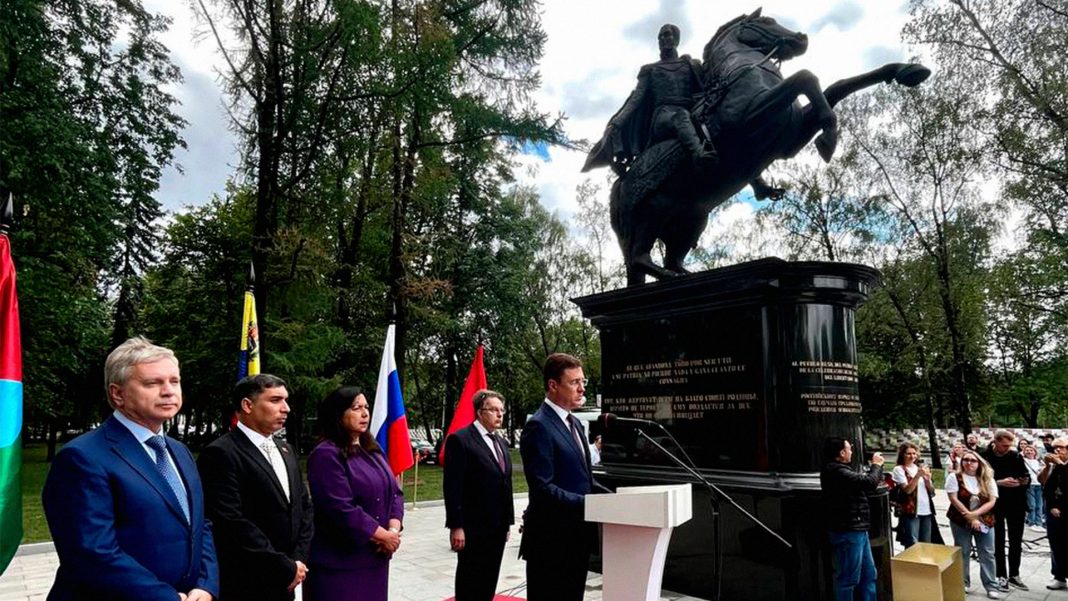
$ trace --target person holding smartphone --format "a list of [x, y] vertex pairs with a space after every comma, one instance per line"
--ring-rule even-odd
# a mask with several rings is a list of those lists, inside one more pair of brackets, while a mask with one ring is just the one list
[[947, 514], [950, 521], [954, 542], [962, 551], [964, 584], [967, 590], [971, 590], [970, 559], [973, 542], [978, 554], [980, 569], [980, 580], [989, 598], [998, 599], [1002, 596], [996, 579], [993, 552], [994, 543], [993, 522], [993, 512], [998, 493], [990, 466], [973, 451], [968, 450], [961, 458], [959, 469], [946, 475], [945, 488], [951, 506]]
[[917, 446], [910, 442], [904, 442], [898, 448], [897, 463], [892, 472], [892, 478], [902, 490], [898, 528], [898, 537], [905, 549], [918, 542], [932, 542], [933, 514], [933, 505], [932, 501], [934, 490], [930, 468], [924, 465]]

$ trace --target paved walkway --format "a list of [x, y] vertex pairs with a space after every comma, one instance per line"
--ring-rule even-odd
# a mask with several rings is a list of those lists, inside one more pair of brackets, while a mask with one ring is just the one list
[[[401, 548], [392, 562], [390, 576], [390, 599], [394, 601], [440, 601], [453, 597], [455, 556], [449, 549], [448, 533], [444, 526], [444, 508], [440, 500], [422, 503], [414, 510], [406, 505], [405, 527]], [[44, 601], [54, 579], [58, 563], [58, 558], [50, 543], [23, 546], [5, 573], [0, 576], [0, 601]], [[507, 544], [498, 590], [501, 594], [525, 599], [525, 562], [517, 558], [519, 537], [514, 526], [512, 540]], [[586, 601], [602, 601], [602, 576], [591, 572], [587, 584]], [[700, 601], [693, 598], [664, 591], [663, 601]], [[520, 515], [527, 504], [526, 494], [515, 496], [516, 516]]]
[[[402, 545], [392, 564], [390, 577], [391, 599], [395, 601], [441, 601], [452, 597], [455, 557], [449, 550], [447, 532], [444, 527], [444, 508], [439, 501], [420, 504], [417, 509], [407, 511]], [[43, 601], [54, 579], [58, 561], [50, 543], [23, 546], [6, 572], [0, 576], [0, 601]], [[1068, 601], [1068, 591], [1050, 591], [1044, 588], [1049, 579], [1049, 550], [1042, 533], [1026, 529], [1021, 575], [1031, 591], [1014, 590], [1002, 597], [1012, 601]], [[513, 528], [513, 537], [507, 546], [498, 591], [524, 600], [524, 562], [517, 559], [518, 537]], [[591, 572], [584, 601], [602, 601], [602, 584], [600, 575]], [[976, 591], [967, 596], [969, 600], [985, 599], [985, 593], [979, 585], [978, 566], [973, 560], [971, 568]], [[939, 491], [935, 501], [940, 516], [944, 516], [948, 502], [944, 492]], [[693, 598], [662, 591], [664, 601], [699, 601]], [[525, 495], [516, 495], [516, 507], [518, 516], [527, 503]], [[939, 518], [946, 541], [952, 541], [947, 519]]]

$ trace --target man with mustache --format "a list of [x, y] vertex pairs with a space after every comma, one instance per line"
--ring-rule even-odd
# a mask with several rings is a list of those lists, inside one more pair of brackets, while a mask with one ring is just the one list
[[300, 472], [296, 454], [292, 447], [274, 436], [284, 425], [289, 412], [287, 384], [275, 375], [261, 374], [245, 377], [235, 387], [234, 397], [237, 401], [238, 424], [233, 430], [216, 440], [200, 454], [198, 465], [204, 484], [207, 513], [215, 528], [221, 575], [222, 599], [234, 601], [289, 601], [308, 572], [306, 565], [313, 529], [311, 500]]

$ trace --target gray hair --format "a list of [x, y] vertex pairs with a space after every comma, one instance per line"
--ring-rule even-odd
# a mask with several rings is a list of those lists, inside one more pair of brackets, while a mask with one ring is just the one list
[[121, 386], [125, 384], [130, 376], [130, 371], [132, 367], [139, 364], [155, 362], [164, 359], [169, 359], [178, 365], [178, 361], [174, 353], [169, 349], [154, 344], [144, 336], [137, 336], [127, 340], [114, 349], [107, 357], [104, 368], [105, 376], [105, 388], [109, 404], [114, 407], [110, 393], [111, 385]]
[[1011, 431], [1006, 429], [999, 429], [995, 431], [993, 436], [994, 440], [1003, 440], [1007, 439], [1012, 440], [1016, 438], [1015, 434]]

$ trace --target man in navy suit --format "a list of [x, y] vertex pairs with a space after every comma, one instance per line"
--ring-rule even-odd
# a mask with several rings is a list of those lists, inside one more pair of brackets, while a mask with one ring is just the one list
[[503, 424], [504, 404], [500, 394], [490, 390], [480, 390], [472, 397], [477, 421], [447, 437], [443, 485], [446, 513], [446, 527], [450, 529], [450, 547], [459, 554], [455, 579], [455, 601], [492, 601], [495, 595], [504, 548], [509, 536], [510, 525], [514, 522], [514, 507], [512, 493], [512, 463], [505, 443], [494, 431]]
[[235, 428], [210, 444], [199, 456], [198, 465], [203, 482], [208, 517], [213, 523], [221, 572], [222, 601], [287, 601], [293, 599], [295, 589], [306, 578], [309, 549], [313, 531], [311, 498], [304, 484], [293, 447], [273, 436], [284, 426], [290, 410], [288, 402], [289, 394], [284, 380], [269, 374], [247, 376], [236, 384], [235, 393], [239, 421]]
[[529, 505], [525, 513], [520, 553], [526, 561], [527, 589], [529, 601], [580, 601], [584, 596], [588, 560], [596, 541], [596, 527], [584, 520], [584, 498], [591, 490], [593, 482], [590, 457], [581, 426], [571, 412], [583, 404], [586, 381], [580, 361], [570, 355], [555, 353], [547, 358], [543, 371], [546, 394], [545, 402], [523, 428], [520, 450], [529, 491]]
[[123, 343], [109, 355], [104, 366], [108, 399], [115, 411], [100, 427], [71, 441], [54, 458], [43, 492], [44, 508], [60, 563], [48, 601], [212, 601], [219, 593], [219, 574], [210, 526], [205, 518], [201, 483], [191, 454], [183, 444], [164, 435], [162, 425], [177, 414], [182, 405], [179, 366], [173, 352], [138, 336]]

